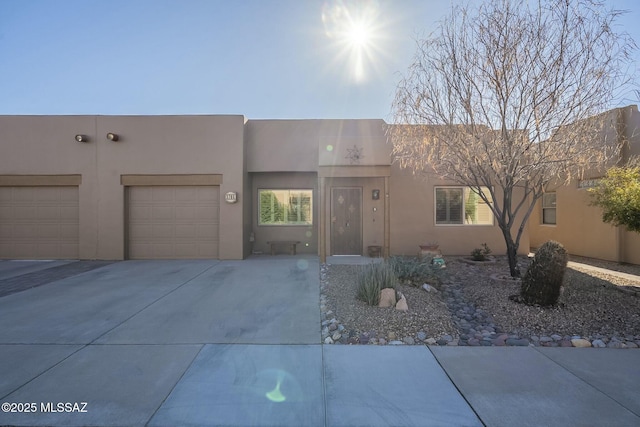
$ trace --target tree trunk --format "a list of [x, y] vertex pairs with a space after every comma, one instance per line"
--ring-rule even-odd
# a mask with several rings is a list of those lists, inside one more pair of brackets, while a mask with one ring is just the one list
[[521, 273], [518, 265], [517, 252], [518, 249], [511, 235], [510, 230], [506, 229], [506, 230], [501, 227], [506, 244], [508, 261], [509, 265], [510, 273], [513, 278], [517, 278], [521, 277]]

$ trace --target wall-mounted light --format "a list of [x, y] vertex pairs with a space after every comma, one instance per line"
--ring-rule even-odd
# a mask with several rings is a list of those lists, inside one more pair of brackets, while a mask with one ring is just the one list
[[106, 138], [110, 141], [114, 141], [114, 142], [119, 140], [119, 135], [114, 133], [110, 133], [112, 132], [108, 133], [107, 132]]
[[372, 190], [372, 199], [375, 200], [379, 200], [380, 195], [380, 191], [379, 189], [376, 189]]
[[90, 141], [89, 140], [88, 136], [82, 134], [78, 134], [76, 135], [75, 136], [75, 140], [78, 142], [86, 143]]

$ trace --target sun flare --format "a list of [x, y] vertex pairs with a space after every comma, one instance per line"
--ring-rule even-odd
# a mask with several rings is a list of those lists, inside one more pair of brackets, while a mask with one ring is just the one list
[[379, 42], [382, 36], [382, 29], [380, 19], [380, 10], [375, 2], [369, 2], [347, 3], [340, 0], [334, 0], [325, 2], [322, 17], [326, 36], [333, 41], [333, 45], [336, 50], [336, 63], [342, 62], [346, 63], [352, 79], [357, 83], [362, 83], [368, 80], [379, 64], [377, 56], [380, 52]]
[[371, 38], [371, 30], [363, 23], [353, 23], [347, 31], [345, 35], [346, 40], [354, 47], [359, 48], [363, 48], [367, 46], [370, 42]]

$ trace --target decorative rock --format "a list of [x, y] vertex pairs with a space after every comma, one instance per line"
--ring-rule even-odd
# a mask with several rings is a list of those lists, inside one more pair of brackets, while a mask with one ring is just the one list
[[571, 340], [565, 339], [564, 339], [560, 342], [560, 347], [565, 347], [565, 348], [573, 346]]
[[437, 342], [435, 338], [429, 338], [425, 340], [425, 343], [428, 345], [435, 345]]
[[437, 293], [438, 291], [436, 288], [430, 285], [425, 283], [426, 284], [423, 284], [421, 288], [427, 292], [432, 292]]
[[596, 339], [591, 343], [593, 347], [598, 348], [605, 348], [606, 346], [606, 344], [600, 339]]
[[381, 290], [379, 303], [378, 306], [381, 307], [392, 307], [396, 305], [396, 293], [394, 289], [386, 288]]
[[494, 345], [499, 346], [503, 346], [506, 344], [506, 340], [510, 338], [509, 337], [507, 334], [501, 334], [492, 340]]
[[334, 342], [336, 342], [343, 336], [338, 332], [335, 333], [331, 336], [333, 337], [331, 337]]
[[588, 340], [580, 338], [574, 339], [576, 338], [572, 339], [571, 340], [571, 344], [575, 347], [583, 348], [587, 347], [591, 347], [591, 343]]
[[389, 332], [387, 336], [389, 341], [392, 341], [396, 339], [396, 334], [393, 332]]
[[324, 341], [324, 344], [333, 344], [334, 342], [331, 337], [327, 337]]
[[640, 347], [636, 343], [632, 341], [628, 341], [626, 344], [627, 347], [630, 348], [636, 348]]
[[329, 331], [334, 331], [338, 329], [338, 327], [336, 323], [331, 323], [328, 328]]
[[399, 300], [396, 304], [395, 308], [398, 310], [405, 312], [409, 311], [408, 310], [408, 306], [406, 298], [405, 299], [404, 295], [400, 294], [401, 298]]
[[384, 338], [380, 338], [378, 342], [379, 345], [386, 345], [387, 343], [387, 342]]
[[415, 344], [415, 340], [411, 337], [405, 337], [403, 340], [404, 343], [408, 345], [413, 345]]
[[424, 331], [420, 331], [416, 334], [416, 338], [420, 341], [424, 341], [427, 337], [426, 333]]
[[547, 343], [553, 341], [553, 339], [547, 336], [543, 336], [541, 337], [540, 337], [539, 341], [544, 344], [545, 343]]
[[613, 340], [607, 344], [607, 348], [622, 348], [622, 343], [619, 341], [613, 341]]
[[362, 344], [368, 344], [369, 342], [369, 338], [368, 334], [364, 333], [359, 336], [359, 342]]
[[529, 344], [529, 340], [527, 339], [520, 339], [510, 338], [506, 340], [505, 344], [508, 346], [528, 346]]
[[555, 341], [559, 341], [562, 340], [562, 336], [561, 336], [557, 334], [553, 334], [552, 336], [551, 334], [551, 339]]
[[447, 342], [451, 342], [453, 339], [454, 338], [450, 335], [445, 335], [440, 338], [444, 340]]

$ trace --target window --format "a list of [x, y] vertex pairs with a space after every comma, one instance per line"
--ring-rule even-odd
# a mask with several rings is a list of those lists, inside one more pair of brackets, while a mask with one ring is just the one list
[[[493, 214], [490, 206], [472, 189], [468, 187], [440, 187], [435, 189], [436, 200], [435, 207], [436, 225], [454, 224], [493, 225]], [[482, 190], [484, 194], [489, 195], [489, 189], [483, 186]]]
[[271, 189], [259, 189], [259, 214], [258, 225], [308, 225], [312, 224], [312, 190], [293, 190]]
[[554, 192], [543, 194], [542, 201], [542, 223], [545, 224], [556, 225], [556, 193]]

